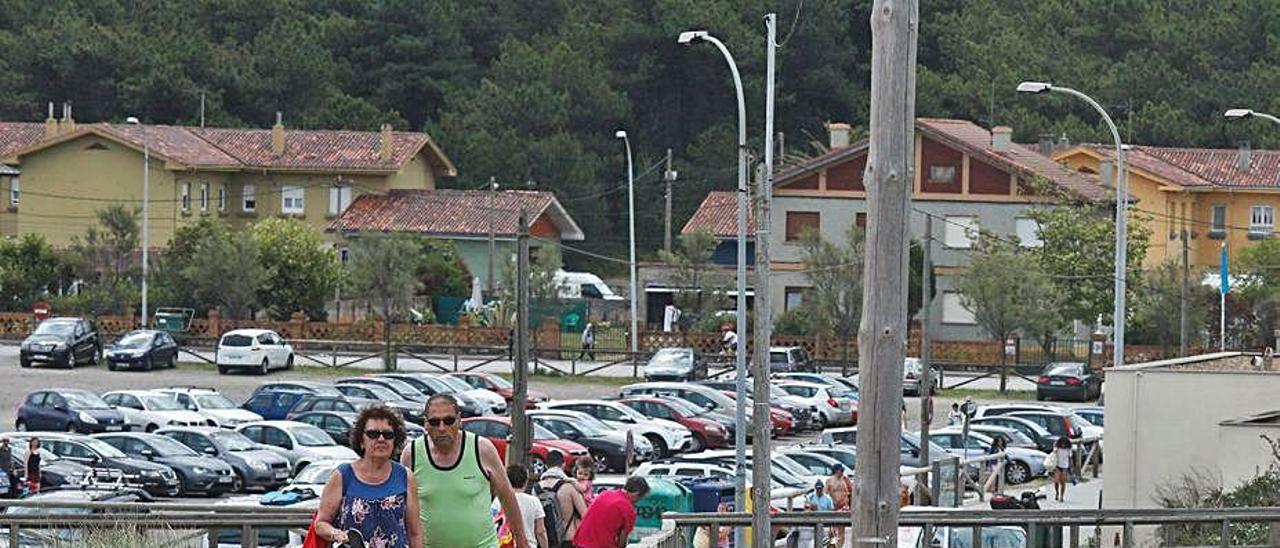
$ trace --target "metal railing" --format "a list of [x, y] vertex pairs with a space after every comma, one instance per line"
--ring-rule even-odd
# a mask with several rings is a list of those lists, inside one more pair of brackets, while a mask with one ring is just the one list
[[26, 546], [34, 539], [54, 537], [64, 540], [79, 539], [94, 531], [114, 534], [123, 529], [152, 534], [164, 532], [166, 545], [218, 546], [220, 531], [232, 530], [243, 548], [257, 548], [261, 532], [272, 530], [303, 535], [311, 523], [313, 511], [297, 508], [258, 506], [215, 506], [184, 503], [119, 503], [13, 500], [0, 502], [0, 507], [44, 509], [40, 512], [0, 513], [0, 535], [8, 541], [8, 546]]

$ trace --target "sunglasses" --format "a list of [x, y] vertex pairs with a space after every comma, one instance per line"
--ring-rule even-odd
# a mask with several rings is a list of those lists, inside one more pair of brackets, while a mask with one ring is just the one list
[[438, 418], [430, 418], [426, 420], [427, 424], [433, 427], [438, 427], [442, 424], [446, 426], [452, 426], [458, 421], [458, 417], [454, 416], [448, 416], [450, 417]]
[[364, 430], [364, 436], [372, 440], [375, 440], [380, 438], [386, 440], [393, 440], [397, 434], [392, 430]]

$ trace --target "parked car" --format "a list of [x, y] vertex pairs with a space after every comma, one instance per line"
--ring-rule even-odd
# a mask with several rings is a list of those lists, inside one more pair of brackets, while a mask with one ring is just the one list
[[97, 395], [86, 390], [56, 388], [36, 391], [28, 395], [18, 409], [15, 424], [16, 429], [20, 431], [56, 431], [88, 433], [123, 431], [128, 429], [123, 415], [104, 401]]
[[812, 372], [790, 372], [788, 373], [775, 373], [770, 375], [771, 379], [782, 380], [786, 380], [824, 384], [837, 388], [843, 396], [855, 399], [859, 399], [859, 390], [855, 381], [849, 378], [841, 377], [837, 375]]
[[1103, 380], [1100, 372], [1090, 369], [1085, 363], [1051, 363], [1045, 367], [1041, 375], [1037, 378], [1036, 387], [1036, 400], [1055, 399], [1071, 399], [1082, 402], [1101, 397]]
[[[793, 414], [783, 409], [770, 405], [771, 436], [777, 437], [789, 435], [796, 427], [797, 423]], [[736, 392], [722, 391], [721, 393], [731, 400], [736, 400]], [[749, 398], [746, 404], [746, 409], [752, 409], [753, 404]]]
[[[576, 442], [587, 448], [589, 455], [595, 460], [597, 472], [601, 473], [625, 471], [627, 467], [626, 456], [627, 435], [584, 413], [564, 410], [534, 410], [527, 413], [534, 424], [544, 427], [558, 437]], [[632, 436], [634, 462], [642, 462], [650, 460], [653, 455], [653, 446], [642, 436]]]
[[736, 405], [733, 399], [724, 395], [722, 391], [705, 385], [671, 382], [646, 382], [627, 385], [620, 388], [620, 395], [625, 398], [644, 395], [664, 397], [673, 396], [686, 400], [704, 409], [730, 416], [734, 414]]
[[[816, 416], [817, 409], [803, 398], [792, 395], [770, 382], [770, 406], [785, 411], [791, 415], [793, 422], [791, 429], [796, 431], [807, 430], [818, 430], [822, 428], [820, 417]], [[736, 379], [700, 381], [696, 384], [713, 388], [733, 397], [736, 393]], [[751, 392], [754, 385], [754, 379], [746, 378], [747, 392]]]
[[844, 469], [844, 464], [833, 457], [817, 453], [812, 453], [799, 446], [779, 449], [778, 451], [803, 466], [808, 470], [810, 475], [828, 477], [832, 475], [836, 466], [840, 466]]
[[175, 368], [177, 364], [178, 346], [169, 333], [153, 330], [136, 330], [127, 333], [107, 349], [105, 356], [109, 370], [119, 370], [140, 369], [148, 371], [158, 367]]
[[[933, 537], [930, 542], [925, 542], [923, 527], [899, 527], [899, 547], [908, 546], [915, 548], [937, 547], [942, 548], [966, 548], [974, 546], [973, 528], [944, 526], [930, 529]], [[1028, 545], [1026, 532], [1019, 526], [987, 526], [980, 529], [980, 533], [983, 547], [1026, 548]], [[921, 509], [924, 510], [936, 510], [935, 506]], [[909, 515], [906, 511], [903, 515]]]
[[618, 403], [636, 411], [649, 418], [666, 420], [678, 423], [690, 430], [691, 434], [690, 452], [698, 452], [710, 448], [722, 448], [730, 445], [732, 433], [723, 423], [713, 418], [705, 417], [711, 412], [698, 408], [689, 402], [676, 398], [665, 398], [641, 396], [618, 401]]
[[260, 416], [265, 420], [280, 420], [285, 419], [292, 408], [305, 398], [311, 395], [311, 393], [293, 389], [281, 389], [275, 390], [261, 391], [252, 395], [241, 407]]
[[1105, 428], [1104, 408], [1100, 406], [1095, 407], [1082, 407], [1074, 408], [1073, 412], [1087, 421], [1094, 426]]
[[248, 489], [262, 489], [269, 490], [284, 483], [290, 476], [290, 461], [276, 451], [267, 449], [235, 431], [211, 427], [177, 427], [158, 430], [156, 434], [168, 437], [190, 448], [200, 454], [218, 458], [231, 466], [234, 470], [231, 491], [242, 492]]
[[[902, 432], [900, 444], [901, 465], [913, 467], [921, 466], [924, 461], [922, 457], [921, 442], [918, 433], [908, 432]], [[841, 444], [856, 448], [858, 427], [851, 427], [828, 429], [824, 430], [819, 438], [818, 443], [823, 444]], [[948, 453], [941, 447], [930, 441], [930, 460], [935, 461], [944, 459], [949, 457]]]
[[[644, 463], [633, 470], [633, 475], [639, 477], [657, 477], [674, 479], [701, 478], [714, 478], [724, 481], [732, 482], [736, 476], [733, 465], [712, 461], [678, 460]], [[770, 477], [770, 485], [771, 507], [781, 510], [802, 510], [805, 503], [803, 496], [805, 489], [790, 487], [778, 481], [777, 477]], [[598, 478], [592, 486], [597, 486], [605, 482]], [[786, 508], [788, 499], [792, 502], [792, 508]], [[750, 474], [751, 466], [748, 461], [747, 474]]]
[[39, 324], [33, 333], [24, 339], [20, 346], [19, 355], [20, 366], [25, 368], [37, 363], [45, 363], [71, 368], [81, 363], [97, 364], [102, 350], [98, 334], [90, 322], [81, 318], [58, 317], [46, 319]]
[[222, 336], [216, 349], [215, 360], [220, 374], [225, 374], [233, 369], [252, 370], [264, 375], [272, 369], [289, 369], [293, 367], [294, 357], [293, 348], [281, 337], [273, 331], [260, 329], [239, 329], [230, 331]]
[[991, 425], [1009, 428], [1016, 430], [1034, 441], [1037, 449], [1046, 452], [1051, 452], [1058, 437], [1039, 424], [1028, 419], [1011, 415], [998, 415], [976, 418], [970, 421], [970, 425]]
[[993, 404], [980, 406], [974, 414], [974, 418], [983, 418], [993, 416], [1006, 415], [1023, 411], [1060, 411], [1064, 408], [1054, 405], [1048, 404], [1026, 403], [1017, 403], [1013, 404]]
[[32, 437], [40, 439], [41, 446], [64, 459], [94, 468], [114, 470], [119, 473], [124, 484], [140, 487], [153, 496], [177, 496], [180, 491], [179, 479], [173, 469], [165, 465], [129, 456], [104, 441], [92, 437], [65, 433], [39, 432], [30, 432], [12, 436], [24, 444]]
[[307, 394], [290, 408], [286, 416], [286, 420], [294, 420], [296, 416], [306, 413], [322, 411], [327, 412], [335, 412], [356, 415], [360, 410], [343, 396], [319, 396]]
[[[309, 424], [318, 428], [330, 436], [337, 444], [350, 447], [350, 433], [354, 426], [358, 416], [356, 413], [347, 413], [335, 411], [312, 411], [293, 415], [289, 420]], [[420, 426], [410, 422], [405, 422], [406, 441], [411, 441], [425, 434], [425, 430]], [[396, 447], [394, 455], [398, 455], [401, 447]]]
[[[907, 357], [904, 361], [903, 387], [904, 395], [919, 396], [924, 372], [921, 358]], [[929, 392], [932, 393], [941, 388], [941, 373], [939, 369], [935, 367], [930, 367], [930, 388]]]
[[428, 375], [433, 377], [438, 381], [453, 389], [451, 393], [456, 396], [460, 394], [475, 401], [479, 405], [487, 405], [491, 408], [492, 414], [503, 415], [507, 413], [508, 407], [507, 401], [499, 394], [487, 389], [473, 387], [464, 380], [458, 377], [447, 375]]
[[770, 373], [795, 372], [811, 372], [816, 371], [814, 363], [802, 347], [770, 347]]
[[804, 404], [817, 411], [814, 414], [817, 418], [821, 428], [831, 425], [857, 424], [857, 414], [856, 401], [848, 398], [836, 398], [835, 388], [828, 385], [804, 382], [782, 382], [773, 386], [798, 399]]
[[1046, 410], [1043, 411], [1021, 411], [1008, 414], [1009, 416], [1023, 418], [1035, 422], [1046, 429], [1055, 436], [1066, 436], [1070, 438], [1078, 438], [1084, 436], [1084, 428], [1086, 421], [1076, 420], [1071, 412], [1059, 410], [1050, 411]]
[[1038, 449], [1035, 440], [1018, 430], [1012, 428], [988, 424], [979, 424], [970, 422], [970, 431], [981, 433], [992, 438], [1002, 438], [1007, 447], [1017, 447], [1031, 449]]
[[[42, 447], [39, 451], [41, 456], [41, 475], [40, 480], [41, 490], [65, 486], [73, 486], [81, 484], [84, 480], [94, 474], [94, 469], [86, 465], [64, 459]], [[25, 469], [28, 455], [28, 445], [15, 438], [11, 438], [11, 465], [15, 477], [25, 477]]]
[[[412, 386], [427, 397], [442, 393], [452, 395], [457, 401], [463, 418], [491, 414], [500, 414], [493, 410], [499, 407], [504, 414], [507, 407], [504, 399], [500, 396], [487, 390], [475, 389], [465, 382], [454, 377], [438, 376], [422, 373], [385, 373], [378, 376], [400, 381]], [[484, 394], [482, 403], [474, 396], [478, 394]], [[496, 406], [492, 400], [497, 400]]]
[[[930, 442], [935, 443], [951, 454], [966, 459], [980, 457], [988, 454], [993, 443], [992, 438], [978, 431], [970, 431], [966, 439], [962, 428], [951, 427], [930, 433]], [[1010, 484], [1021, 484], [1046, 474], [1046, 469], [1043, 463], [1047, 453], [1038, 450], [1008, 446], [1005, 450], [1006, 462], [1004, 473], [1006, 481]]]
[[692, 435], [689, 429], [676, 422], [650, 418], [629, 407], [615, 401], [593, 400], [556, 400], [539, 405], [544, 409], [564, 409], [583, 412], [611, 426], [646, 438], [653, 445], [656, 458], [662, 458], [672, 453], [687, 451], [692, 444]]
[[177, 387], [171, 387], [155, 390], [158, 392], [170, 395], [184, 408], [199, 414], [209, 420], [213, 421], [212, 425], [224, 428], [233, 428], [242, 423], [264, 420], [262, 416], [249, 410], [243, 409], [217, 391], [209, 388]]
[[[473, 387], [488, 390], [498, 394], [510, 405], [514, 392], [514, 386], [504, 378], [488, 372], [455, 372], [448, 375], [462, 380]], [[549, 401], [549, 397], [545, 393], [530, 389], [527, 393], [527, 407], [532, 408], [538, 403]]]
[[[785, 486], [803, 490], [811, 489], [815, 482], [824, 479], [812, 473], [804, 466], [792, 460], [780, 452], [774, 451], [770, 457], [770, 471], [772, 479]], [[730, 449], [706, 451], [697, 454], [683, 455], [677, 459], [672, 462], [708, 462], [717, 463], [730, 468], [734, 467], [736, 460], [735, 452]], [[752, 466], [752, 455], [747, 455], [747, 465]]]
[[[559, 452], [564, 458], [564, 467], [566, 471], [571, 470], [574, 462], [578, 459], [588, 455], [588, 448], [574, 441], [560, 438], [544, 427], [534, 422], [530, 425], [532, 438], [527, 462], [535, 477], [539, 477], [547, 468], [546, 462], [551, 452]], [[500, 459], [505, 460], [511, 434], [510, 419], [506, 417], [475, 417], [462, 420], [462, 429], [490, 440], [498, 451]]]
[[645, 379], [650, 382], [659, 381], [690, 381], [707, 377], [707, 366], [695, 349], [686, 347], [659, 348], [650, 358], [642, 370]]
[[158, 463], [172, 468], [179, 480], [179, 495], [204, 494], [211, 497], [217, 497], [232, 490], [234, 486], [234, 470], [229, 464], [212, 456], [199, 454], [190, 448], [166, 436], [144, 433], [111, 433], [92, 436], [107, 443], [131, 457]]
[[350, 377], [337, 380], [334, 385], [353, 384], [379, 386], [390, 390], [401, 399], [413, 402], [419, 405], [425, 405], [429, 395], [425, 393], [413, 385], [402, 380], [378, 375], [367, 375], [359, 377]]
[[290, 390], [299, 391], [320, 396], [341, 396], [341, 393], [330, 383], [319, 382], [315, 381], [288, 380], [286, 381], [268, 381], [261, 384], [253, 391], [254, 395], [264, 392], [282, 390]]
[[122, 390], [102, 394], [103, 401], [112, 406], [123, 415], [130, 430], [152, 432], [163, 426], [215, 426], [216, 422], [192, 411], [187, 410], [171, 395], [143, 390]]
[[421, 425], [424, 421], [425, 406], [421, 403], [405, 399], [393, 390], [374, 384], [341, 382], [335, 386], [340, 393], [349, 398], [355, 398], [363, 400], [372, 400], [385, 405], [401, 413], [404, 420]]
[[291, 421], [268, 420], [240, 425], [236, 430], [254, 442], [277, 448], [289, 459], [294, 471], [300, 470], [310, 463], [318, 460], [331, 459], [355, 459], [359, 457], [349, 448], [337, 445], [328, 434], [312, 425]]

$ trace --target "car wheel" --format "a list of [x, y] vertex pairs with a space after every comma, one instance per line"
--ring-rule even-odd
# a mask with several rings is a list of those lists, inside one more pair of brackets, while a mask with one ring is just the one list
[[293, 369], [294, 365], [294, 355], [290, 354], [286, 360], [285, 369], [289, 370]]
[[232, 486], [231, 487], [231, 492], [241, 493], [245, 492], [245, 482], [243, 474], [237, 469], [233, 474]]
[[1023, 462], [1015, 461], [1009, 461], [1006, 466], [1006, 480], [1008, 484], [1021, 484], [1031, 480], [1031, 471], [1029, 466]]
[[694, 433], [691, 440], [690, 453], [699, 453], [706, 449], [707, 445], [705, 437], [702, 434]]
[[99, 357], [101, 354], [101, 348], [95, 345], [94, 349], [89, 361], [90, 365], [97, 365], [99, 362]]
[[27, 426], [24, 420], [19, 420], [15, 422], [15, 427], [17, 431], [23, 432], [27, 431]]
[[529, 467], [533, 477], [539, 477], [546, 471], [547, 467], [545, 460], [541, 457], [536, 455], [530, 455], [528, 459]]
[[177, 364], [177, 360], [176, 353], [169, 358], [167, 365], [167, 368], [171, 369], [175, 369]]
[[269, 363], [268, 359], [264, 357], [259, 369], [259, 374], [263, 375], [267, 375], [269, 372]]
[[147, 433], [152, 433], [156, 430], [158, 430], [159, 426], [155, 424], [149, 424], [145, 426], [144, 431]]
[[107, 369], [110, 371], [116, 371], [117, 367], [115, 363], [113, 362], [108, 361], [107, 364]]
[[74, 351], [69, 349], [67, 353], [66, 360], [64, 366], [68, 369], [74, 369], [76, 366], [76, 360], [75, 356]]
[[822, 430], [826, 428], [829, 422], [825, 414], [820, 412], [816, 416], [817, 422], [817, 429]]
[[219, 374], [224, 375], [228, 374], [229, 370], [228, 366], [223, 365], [219, 365], [217, 366]]
[[28, 360], [24, 358], [20, 358], [20, 366], [23, 368], [30, 368], [32, 363]]
[[608, 474], [611, 470], [608, 457], [604, 452], [592, 450], [588, 452], [594, 462], [594, 468], [597, 474]]
[[145, 362], [144, 367], [144, 371], [151, 371], [154, 369], [153, 358], [151, 355], [148, 355]]
[[655, 434], [652, 434], [644, 436], [651, 444], [653, 446], [655, 458], [665, 458], [669, 453], [669, 449], [663, 439], [659, 436]]
[[177, 481], [177, 491], [176, 496], [186, 496], [188, 493], [186, 482], [186, 480], [183, 474], [175, 468], [174, 470]]

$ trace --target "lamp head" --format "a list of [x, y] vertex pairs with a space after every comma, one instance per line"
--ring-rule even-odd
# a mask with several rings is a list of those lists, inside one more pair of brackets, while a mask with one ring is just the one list
[[615, 137], [621, 139], [626, 139], [628, 135], [626, 131], [624, 130], [617, 130], [615, 133]]
[[1238, 109], [1229, 109], [1224, 113], [1224, 117], [1231, 119], [1243, 119], [1251, 117], [1255, 114], [1253, 110], [1249, 109]]
[[136, 117], [131, 116], [125, 119], [126, 124], [140, 125], [140, 120]]
[[681, 33], [678, 38], [678, 44], [689, 45], [696, 41], [704, 38], [708, 35], [707, 31], [687, 31]]
[[1037, 94], [1046, 92], [1052, 90], [1052, 85], [1044, 82], [1038, 82], [1024, 81], [1017, 86], [1017, 91], [1021, 93], [1026, 93]]

